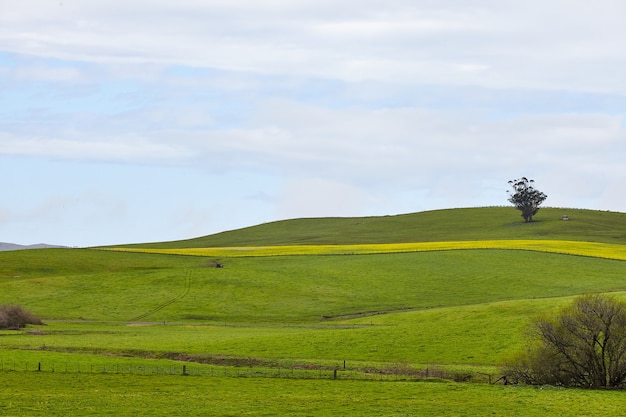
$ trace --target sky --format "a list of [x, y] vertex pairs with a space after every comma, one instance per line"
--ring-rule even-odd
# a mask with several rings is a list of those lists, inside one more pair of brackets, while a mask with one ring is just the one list
[[460, 207], [507, 206], [508, 181], [524, 176], [535, 180], [535, 187], [548, 195], [544, 206], [626, 211], [626, 24], [626, 3], [622, 0], [275, 0], [20, 0], [0, 0], [0, 242], [89, 246], [184, 239], [285, 219], [307, 217], [388, 215]]

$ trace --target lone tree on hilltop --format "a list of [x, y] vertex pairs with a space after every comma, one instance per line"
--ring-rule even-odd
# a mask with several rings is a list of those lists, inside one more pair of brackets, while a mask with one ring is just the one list
[[602, 295], [585, 295], [574, 300], [573, 304], [565, 308], [557, 316], [538, 318], [531, 327], [536, 338], [526, 351], [512, 361], [508, 371], [510, 377], [521, 382], [540, 385], [546, 384], [570, 387], [595, 388], [614, 388], [623, 387], [626, 379], [626, 303], [610, 296]]
[[508, 201], [512, 203], [516, 208], [522, 212], [521, 216], [523, 217], [526, 223], [533, 221], [533, 216], [537, 213], [542, 202], [547, 198], [546, 194], [538, 190], [533, 187], [534, 180], [530, 180], [523, 176], [521, 179], [515, 179], [507, 182], [513, 189], [514, 193], [510, 195]]

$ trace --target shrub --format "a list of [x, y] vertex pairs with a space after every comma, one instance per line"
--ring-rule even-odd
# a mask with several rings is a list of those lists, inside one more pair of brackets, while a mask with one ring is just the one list
[[521, 353], [509, 363], [508, 374], [515, 380], [530, 384], [544, 384], [586, 388], [623, 387], [626, 380], [626, 303], [613, 297], [602, 295], [587, 295], [575, 299], [571, 306], [564, 308], [558, 315], [551, 317], [542, 317], [536, 320], [533, 327], [535, 337], [525, 353]]
[[42, 323], [40, 319], [29, 311], [27, 311], [18, 305], [0, 305], [0, 329], [19, 329], [24, 327], [29, 324], [41, 325]]

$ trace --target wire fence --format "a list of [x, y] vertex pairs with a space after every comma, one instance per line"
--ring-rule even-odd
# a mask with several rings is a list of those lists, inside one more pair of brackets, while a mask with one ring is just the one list
[[178, 365], [154, 365], [123, 363], [111, 363], [107, 364], [95, 363], [61, 362], [30, 362], [0, 361], [0, 372], [30, 372], [80, 374], [156, 375], [168, 375], [218, 377], [286, 378], [287, 379], [319, 379], [352, 380], [407, 381], [418, 381], [432, 379], [440, 379], [460, 382], [493, 383], [500, 382], [497, 377], [489, 374], [452, 371], [436, 368], [428, 368], [421, 370], [400, 369], [392, 370], [329, 368], [310, 368], [297, 366], [291, 367], [257, 367], [207, 366], [190, 364]]

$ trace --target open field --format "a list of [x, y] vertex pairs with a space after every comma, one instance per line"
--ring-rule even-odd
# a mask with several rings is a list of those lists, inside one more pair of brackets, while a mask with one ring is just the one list
[[238, 416], [242, 415], [265, 416], [326, 416], [330, 415], [379, 416], [462, 416], [511, 415], [527, 417], [557, 415], [563, 417], [621, 415], [626, 404], [623, 392], [610, 392], [529, 388], [434, 382], [385, 382], [275, 379], [162, 376], [157, 378], [144, 376], [96, 375], [18, 373], [3, 373], [3, 386], [27, 385], [30, 389], [14, 391], [0, 390], [0, 414], [7, 416], [87, 416], [99, 415], [132, 416], [140, 415], [161, 416]]
[[[566, 210], [572, 221], [560, 221], [560, 209], [541, 210], [536, 224], [524, 225], [509, 208], [451, 210], [356, 220], [360, 232], [331, 233], [332, 225], [347, 224], [345, 219], [308, 219], [280, 222], [194, 240], [194, 244], [219, 240], [225, 247], [189, 246], [179, 243], [133, 246], [128, 250], [52, 249], [0, 253], [0, 303], [17, 303], [38, 314], [47, 324], [18, 331], [0, 331], [0, 371], [5, 382], [0, 389], [0, 415], [123, 415], [149, 409], [149, 415], [469, 415], [606, 415], [626, 406], [623, 393], [544, 389], [486, 384], [502, 376], [499, 366], [524, 344], [529, 320], [539, 314], [549, 314], [581, 294], [604, 291], [626, 299], [625, 216], [619, 213]], [[425, 370], [440, 370], [448, 375], [469, 375], [483, 383], [415, 382], [414, 377]], [[421, 230], [421, 239], [405, 240], [407, 230]], [[182, 365], [198, 373], [182, 377]], [[331, 378], [335, 369], [340, 369], [337, 381]], [[20, 386], [29, 386], [30, 397]], [[214, 268], [216, 259], [225, 267]]]
[[[626, 262], [618, 260], [514, 250], [459, 250], [353, 256], [288, 256], [233, 258], [224, 259], [224, 268], [208, 268], [209, 259], [198, 257], [68, 249], [0, 253], [3, 264], [27, 262], [29, 267], [19, 276], [16, 271], [2, 272], [0, 302], [18, 301], [47, 319], [69, 320], [144, 321], [176, 321], [223, 324], [228, 323], [325, 324], [331, 319], [404, 310], [468, 305], [508, 300], [570, 296], [594, 291], [613, 292], [626, 290]], [[75, 264], [69, 272], [64, 269], [62, 259], [74, 259]]]
[[164, 248], [114, 247], [106, 250], [146, 253], [198, 256], [217, 258], [308, 255], [365, 255], [372, 254], [420, 252], [471, 249], [498, 249], [507, 250], [511, 249], [606, 258], [609, 259], [626, 260], [626, 245], [592, 242], [553, 240], [481, 240], [479, 241], [452, 241], [368, 244], [305, 245], [258, 246], [209, 248]]
[[[536, 216], [534, 223], [524, 224], [517, 210], [511, 207], [484, 207], [428, 211], [390, 216], [350, 218], [320, 218], [284, 220], [182, 241], [119, 245], [149, 248], [179, 248], [272, 246], [291, 245], [323, 245], [425, 242], [477, 240], [531, 239], [536, 240], [571, 240], [608, 243], [626, 244], [626, 235], [624, 228], [626, 213], [576, 209], [542, 208]], [[570, 221], [561, 221], [562, 215], [569, 215]]]
[[[171, 353], [182, 353], [199, 356], [212, 354], [224, 358], [255, 358], [261, 361], [286, 367], [295, 363], [337, 367], [346, 361], [349, 369], [369, 367], [392, 367], [402, 364], [422, 368], [434, 365], [464, 367], [469, 369], [479, 366], [484, 368], [491, 367], [495, 377], [498, 371], [492, 368], [508, 357], [512, 349], [522, 347], [528, 318], [566, 303], [569, 299], [556, 299], [519, 300], [455, 307], [425, 309], [333, 321], [332, 325], [221, 325], [164, 323], [142, 324], [75, 322], [52, 322], [34, 332], [0, 332], [0, 348], [5, 350], [4, 359], [18, 360], [23, 351], [11, 349], [28, 349], [39, 360], [52, 353], [70, 353], [142, 359], [164, 357]], [[9, 350], [18, 357], [8, 356]]]

